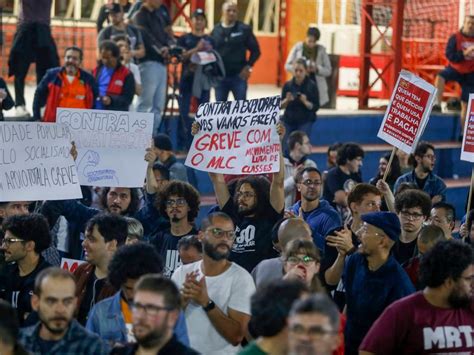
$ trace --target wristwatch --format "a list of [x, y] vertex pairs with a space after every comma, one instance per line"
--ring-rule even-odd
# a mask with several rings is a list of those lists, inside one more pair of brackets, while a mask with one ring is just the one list
[[206, 313], [210, 311], [215, 308], [216, 305], [215, 304], [212, 300], [209, 300], [208, 304], [206, 306], [202, 307], [203, 309]]
[[253, 70], [252, 66], [248, 65], [247, 66], [248, 70], [251, 74]]

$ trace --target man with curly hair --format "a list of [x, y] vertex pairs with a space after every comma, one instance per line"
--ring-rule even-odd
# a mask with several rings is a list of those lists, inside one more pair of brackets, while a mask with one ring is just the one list
[[173, 180], [164, 189], [160, 191], [157, 201], [157, 208], [162, 216], [168, 216], [170, 227], [166, 229], [158, 231], [151, 241], [162, 258], [165, 262], [163, 275], [170, 278], [174, 271], [181, 263], [179, 253], [178, 242], [183, 238], [190, 235], [196, 235], [197, 231], [194, 225], [194, 221], [198, 214], [199, 209], [200, 197], [198, 192], [191, 184], [178, 180]]
[[[162, 259], [153, 247], [144, 243], [138, 242], [138, 243], [121, 247], [114, 255], [108, 266], [108, 279], [110, 283], [118, 292], [114, 295], [101, 301], [94, 306], [90, 312], [86, 326], [86, 329], [97, 334], [111, 345], [122, 344], [129, 342], [135, 342], [135, 338], [132, 331], [133, 320], [130, 305], [133, 301], [134, 292], [134, 288], [139, 278], [147, 274], [157, 274], [163, 271]], [[178, 341], [182, 342], [185, 345], [189, 345], [189, 341], [183, 312], [181, 313], [175, 326], [174, 331]]]
[[389, 306], [373, 325], [363, 341], [359, 349], [361, 355], [380, 354], [436, 354], [441, 353], [448, 354], [467, 354], [472, 352], [474, 337], [474, 251], [471, 246], [455, 240], [438, 242], [432, 249], [425, 254], [421, 260], [419, 276], [422, 283], [427, 286], [423, 290], [402, 299]]

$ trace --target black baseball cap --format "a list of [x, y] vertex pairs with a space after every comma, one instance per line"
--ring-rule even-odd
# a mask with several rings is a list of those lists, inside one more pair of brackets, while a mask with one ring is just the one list
[[191, 18], [197, 17], [200, 16], [204, 17], [205, 20], [207, 20], [204, 10], [200, 8], [197, 9], [192, 13]]
[[108, 14], [113, 13], [119, 13], [123, 11], [123, 10], [120, 4], [116, 3], [113, 3], [111, 8], [107, 7], [106, 8], [105, 12]]

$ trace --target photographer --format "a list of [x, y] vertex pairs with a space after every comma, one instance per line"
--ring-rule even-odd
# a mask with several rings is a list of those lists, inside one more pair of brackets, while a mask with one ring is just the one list
[[[180, 114], [180, 119], [178, 122], [178, 150], [188, 150], [192, 142], [191, 127], [192, 121], [189, 116], [191, 104], [191, 100], [193, 96], [193, 84], [195, 77], [195, 73], [198, 65], [191, 62], [191, 57], [199, 52], [209, 52], [213, 46], [213, 41], [211, 37], [205, 33], [207, 22], [206, 15], [202, 9], [196, 9], [191, 16], [192, 24], [192, 32], [186, 34], [177, 39], [177, 45], [185, 50], [181, 57], [182, 61], [182, 70], [179, 88], [180, 94], [179, 104]], [[210, 97], [210, 90], [203, 89], [199, 97], [194, 96], [198, 105], [209, 101]]]
[[294, 131], [299, 130], [305, 132], [310, 138], [312, 125], [316, 118], [316, 112], [319, 108], [319, 103], [318, 90], [316, 84], [308, 78], [306, 60], [300, 58], [295, 61], [294, 66], [294, 78], [284, 84], [282, 92], [282, 99], [281, 106], [285, 111], [282, 120], [286, 127], [287, 135]]

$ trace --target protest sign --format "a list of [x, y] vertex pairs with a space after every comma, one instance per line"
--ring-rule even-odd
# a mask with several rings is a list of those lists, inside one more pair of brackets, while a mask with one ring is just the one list
[[77, 268], [77, 267], [86, 262], [82, 260], [71, 259], [69, 258], [61, 258], [61, 262], [60, 266], [62, 270], [63, 269], [70, 271], [72, 274]]
[[473, 103], [474, 99], [474, 94], [470, 94], [468, 104], [464, 129], [462, 146], [461, 155], [461, 160], [469, 161], [470, 162], [474, 162], [474, 107]]
[[32, 122], [0, 122], [0, 201], [24, 201], [74, 199], [82, 197], [76, 166], [70, 154], [71, 145], [70, 140], [70, 132], [67, 126], [62, 125]]
[[256, 174], [277, 172], [280, 168], [279, 157], [281, 146], [278, 134], [276, 130], [276, 125], [279, 120], [280, 102], [280, 96], [246, 100], [208, 103], [201, 104], [198, 109], [195, 118], [200, 125], [201, 129], [194, 137], [191, 148], [187, 156], [185, 164], [195, 169], [211, 172], [240, 175], [241, 174]]
[[144, 158], [145, 152], [151, 141], [153, 124], [153, 114], [147, 113], [95, 110], [65, 109], [60, 107], [57, 111], [57, 122], [68, 126], [72, 135], [72, 139], [77, 146], [78, 154], [76, 162], [80, 184], [88, 186], [135, 187], [142, 187], [145, 178], [147, 164]]
[[396, 147], [409, 154], [414, 151], [428, 121], [436, 91], [435, 87], [417, 76], [407, 71], [401, 71], [394, 89], [381, 126], [377, 136]]

